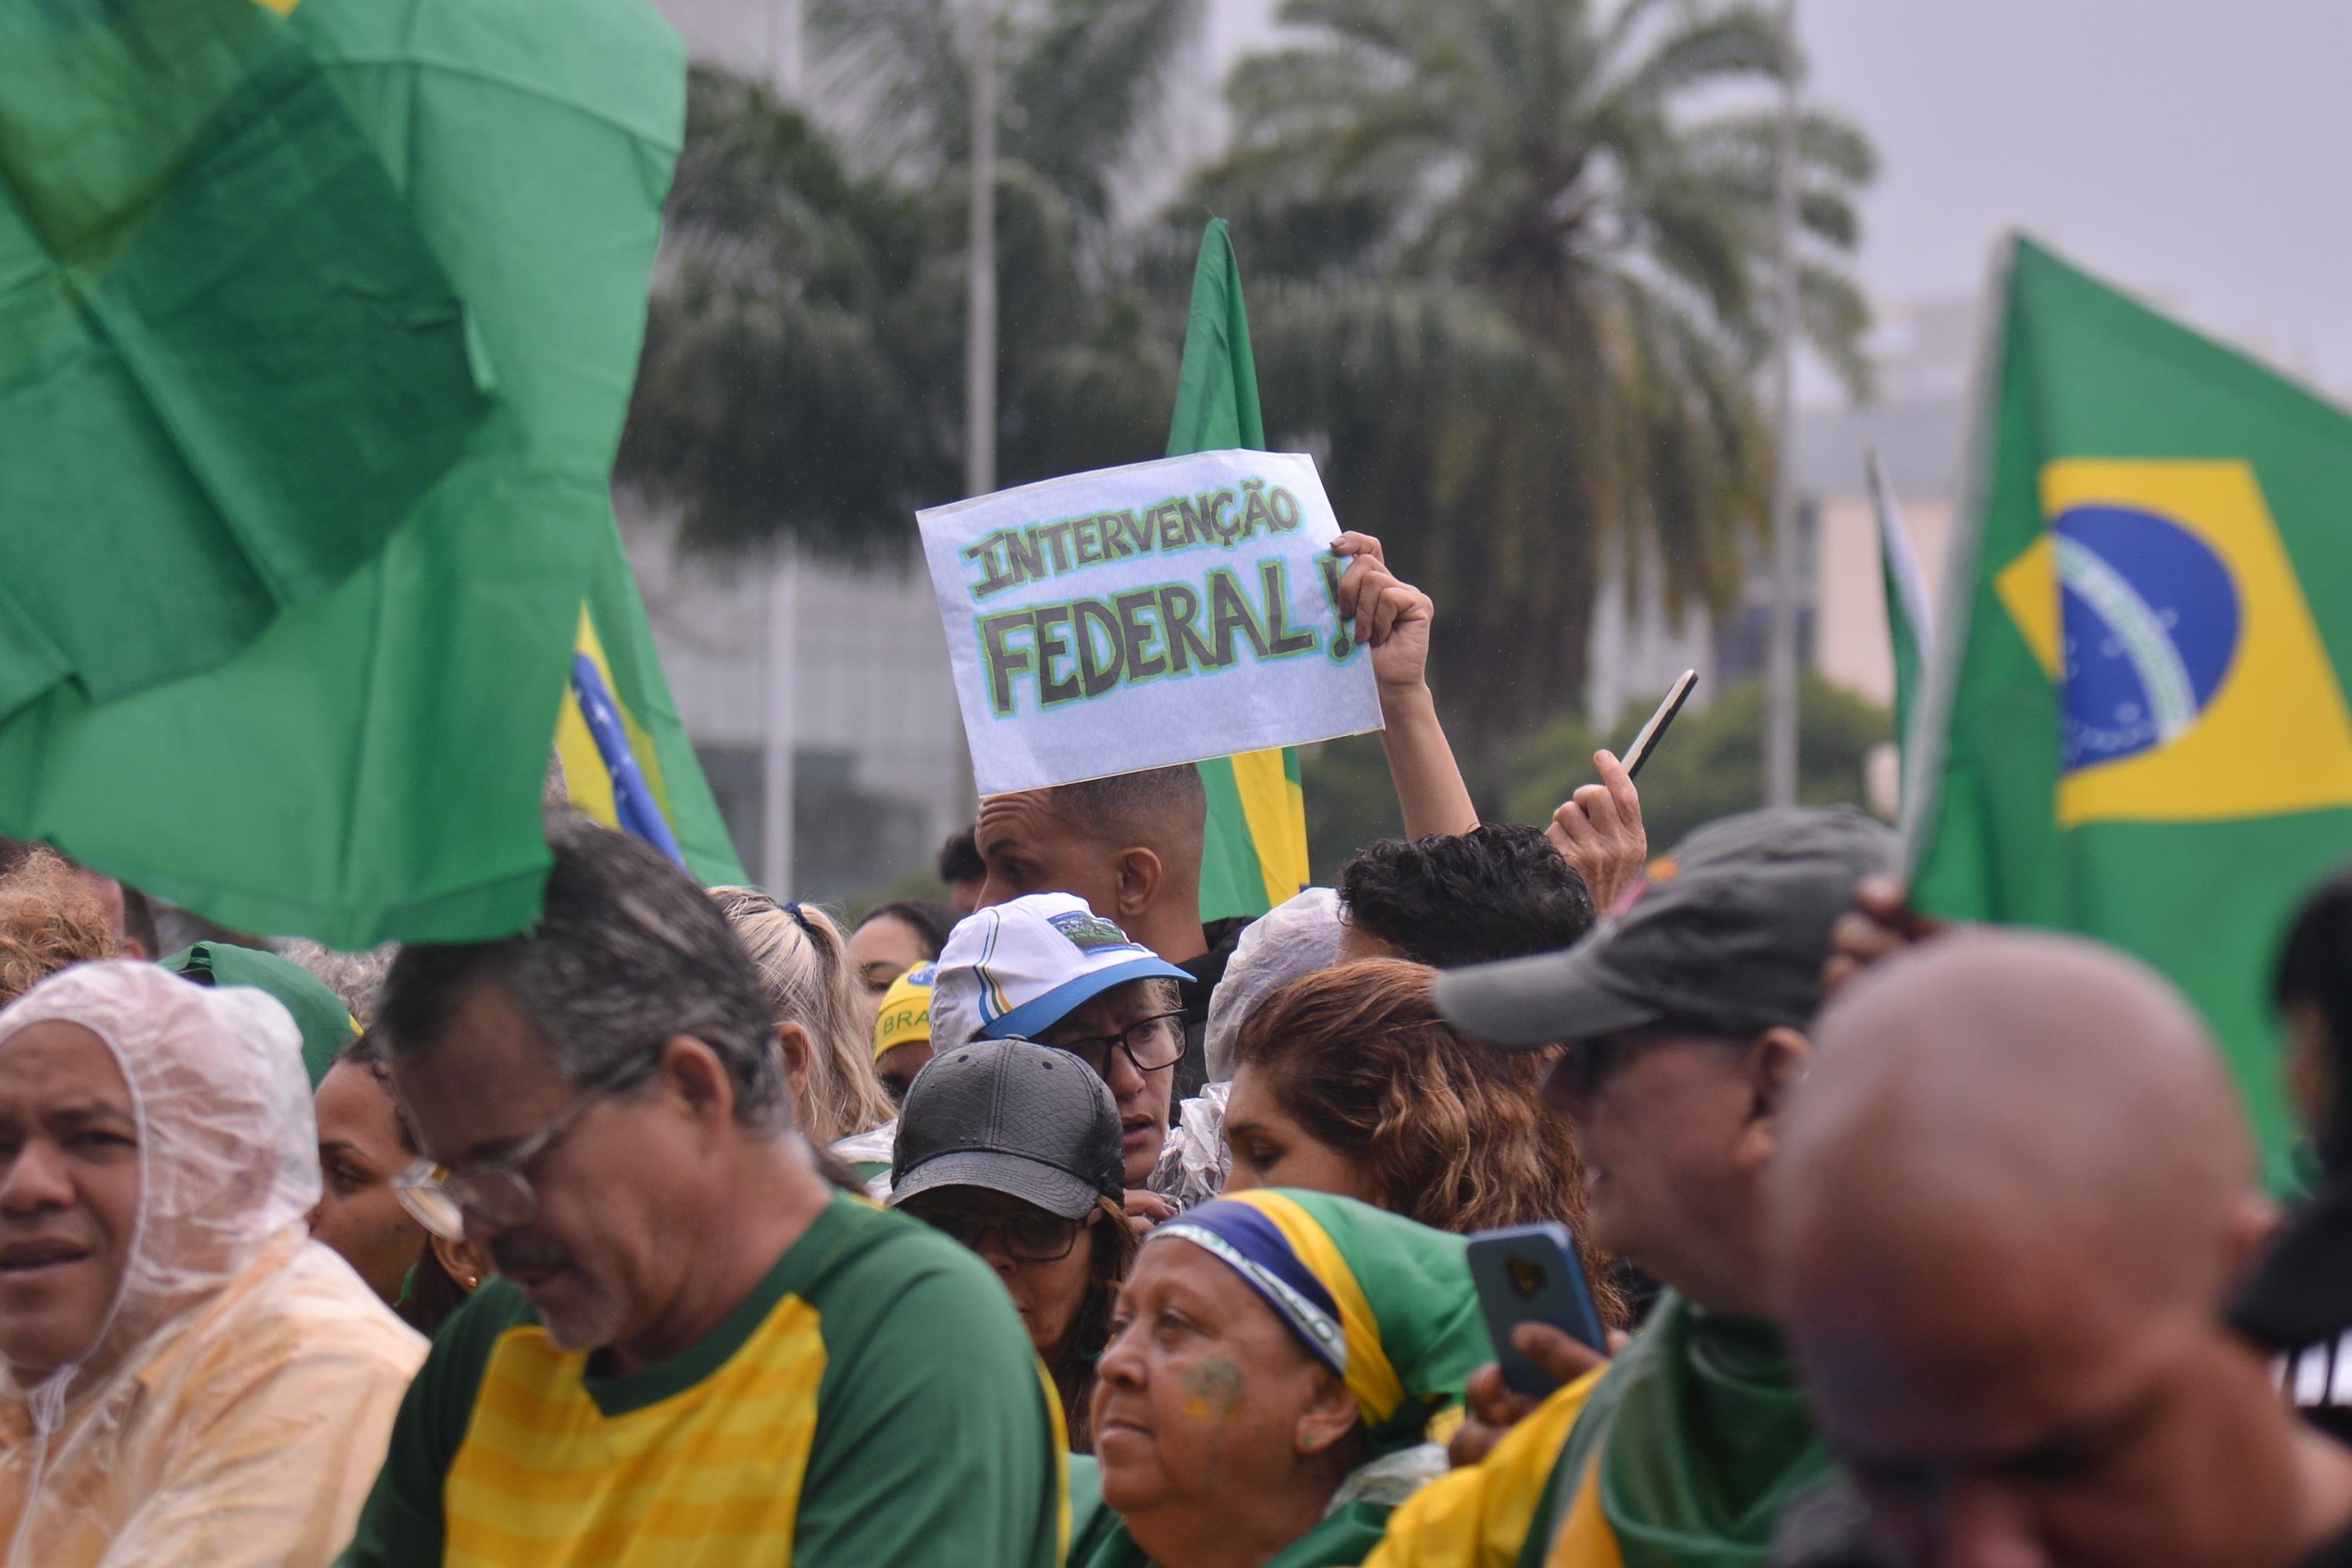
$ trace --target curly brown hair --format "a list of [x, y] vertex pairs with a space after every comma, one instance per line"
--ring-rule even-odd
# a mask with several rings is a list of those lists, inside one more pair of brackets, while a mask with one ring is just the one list
[[79, 879], [73, 867], [54, 853], [37, 847], [0, 882], [0, 1005], [15, 1000], [51, 974], [81, 962], [121, 956], [121, 949], [107, 906]]
[[1277, 1103], [1314, 1138], [1357, 1159], [1370, 1178], [1379, 1205], [1436, 1228], [1456, 1233], [1545, 1222], [1561, 1223], [1574, 1235], [1597, 1307], [1611, 1327], [1625, 1321], [1625, 1302], [1611, 1280], [1608, 1259], [1587, 1244], [1584, 1172], [1570, 1125], [1545, 1104], [1540, 1090], [1554, 1053], [1492, 1050], [1459, 1035], [1439, 1016], [1433, 997], [1433, 968], [1401, 960], [1373, 958], [1305, 974], [1271, 994], [1247, 1017], [1237, 1040], [1237, 1063], [1258, 1070]]

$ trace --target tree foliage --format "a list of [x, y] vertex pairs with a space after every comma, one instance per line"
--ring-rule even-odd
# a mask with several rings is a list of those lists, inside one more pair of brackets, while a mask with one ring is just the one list
[[[1253, 314], [1269, 422], [1318, 449], [1342, 518], [1385, 539], [1395, 561], [1439, 600], [1441, 680], [1486, 800], [1507, 795], [1513, 738], [1575, 703], [1603, 560], [1655, 559], [1672, 605], [1727, 600], [1764, 513], [1770, 463], [1753, 391], [1770, 341], [1776, 120], [1759, 96], [1790, 70], [1769, 15], [1751, 3], [1573, 0], [1289, 0], [1280, 14], [1302, 41], [1243, 63], [1230, 87], [1238, 126], [1232, 153], [1200, 182], [1198, 201], [1230, 216], [1253, 280]], [[1797, 271], [1804, 331], [1830, 361], [1859, 379], [1863, 301], [1838, 263], [1857, 236], [1852, 195], [1872, 171], [1866, 142], [1843, 121], [1814, 112], [1799, 124], [1801, 243]], [[1752, 102], [1706, 112], [1742, 87]]]
[[[1282, 47], [1243, 62], [1228, 84], [1236, 131], [1228, 154], [1164, 216], [1139, 223], [1120, 205], [1189, 64], [1202, 0], [1000, 0], [991, 49], [998, 63], [999, 471], [1005, 484], [1157, 455], [1167, 425], [1192, 243], [1206, 211], [1228, 216], [1243, 258], [1270, 435], [1316, 453], [1344, 522], [1382, 535], [1399, 569], [1437, 598], [1436, 674], [1450, 724], [1488, 808], [1514, 800], [1528, 735], [1580, 704], [1595, 588], [1609, 561], [1654, 562], [1673, 606], [1727, 600], [1764, 515], [1770, 460], [1756, 400], [1775, 293], [1773, 96], [1790, 67], [1764, 7], [1738, 0], [1287, 0]], [[620, 477], [680, 509], [688, 543], [721, 550], [789, 534], [821, 554], [871, 558], [905, 550], [912, 510], [961, 493], [971, 46], [969, 0], [809, 0], [825, 121], [820, 126], [747, 82], [698, 68]], [[1853, 198], [1873, 170], [1864, 138], [1830, 114], [1801, 117], [1799, 291], [1810, 342], [1858, 382], [1862, 300], [1843, 268], [1858, 235]]]
[[[688, 124], [649, 307], [646, 346], [620, 462], [622, 479], [679, 507], [688, 544], [722, 550], [788, 534], [822, 555], [868, 560], [902, 551], [912, 539], [911, 511], [961, 494], [971, 82], [961, 0], [814, 0], [808, 17], [823, 78], [845, 127], [820, 127], [752, 82], [698, 67], [689, 83]], [[1150, 132], [1200, 0], [1033, 0], [1003, 6], [994, 48], [1003, 78], [995, 184], [1000, 358], [998, 468], [1004, 484], [1158, 455], [1172, 400], [1177, 350], [1162, 322], [1172, 309], [1139, 290], [1113, 195], [1139, 139]]]
[[[1754, 809], [1761, 803], [1764, 698], [1762, 683], [1751, 680], [1720, 692], [1708, 706], [1685, 710], [1645, 767], [1639, 783], [1652, 853], [1664, 853], [1709, 820]], [[1303, 764], [1313, 872], [1327, 886], [1348, 858], [1366, 844], [1402, 833], [1402, 822], [1378, 737], [1362, 735], [1309, 749]], [[1867, 804], [1865, 763], [1874, 748], [1893, 739], [1888, 710], [1809, 673], [1801, 689], [1799, 798], [1804, 805]], [[1562, 799], [1593, 778], [1591, 753], [1603, 747], [1622, 751], [1646, 713], [1646, 706], [1597, 727], [1575, 715], [1559, 715], [1515, 746], [1514, 774], [1521, 781], [1508, 803], [1507, 819], [1543, 826]]]

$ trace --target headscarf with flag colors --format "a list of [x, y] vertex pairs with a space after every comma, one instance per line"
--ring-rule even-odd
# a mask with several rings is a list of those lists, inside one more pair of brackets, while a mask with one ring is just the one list
[[[1268, 1563], [1265, 1568], [1353, 1568], [1375, 1547], [1395, 1505], [1444, 1468], [1441, 1453], [1426, 1469], [1399, 1460], [1457, 1426], [1464, 1386], [1470, 1373], [1494, 1357], [1466, 1262], [1465, 1240], [1349, 1198], [1297, 1190], [1256, 1189], [1214, 1200], [1155, 1228], [1144, 1242], [1149, 1248], [1184, 1241], [1232, 1267], [1312, 1353], [1343, 1379], [1360, 1413], [1375, 1458], [1345, 1480], [1322, 1521]], [[1082, 1568], [1129, 1568], [1146, 1560], [1121, 1526], [1107, 1515], [1071, 1559]]]
[[[1199, 899], [1204, 920], [1262, 915], [1307, 887], [1310, 875], [1298, 756], [1296, 748], [1278, 748], [1198, 763], [1209, 801]], [[1200, 249], [1166, 456], [1231, 448], [1266, 449], [1238, 267], [1224, 219], [1213, 217], [1205, 227]]]

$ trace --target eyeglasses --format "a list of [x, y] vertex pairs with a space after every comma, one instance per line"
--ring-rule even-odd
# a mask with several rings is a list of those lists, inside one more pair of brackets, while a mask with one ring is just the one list
[[504, 1156], [460, 1173], [421, 1157], [393, 1181], [394, 1194], [405, 1210], [430, 1232], [450, 1241], [465, 1239], [464, 1217], [468, 1212], [501, 1231], [529, 1223], [539, 1213], [541, 1198], [525, 1173], [526, 1167], [547, 1152], [591, 1106], [650, 1075], [659, 1059], [656, 1055], [633, 1058], [587, 1087], [572, 1105]]
[[1086, 1225], [1029, 1207], [998, 1215], [955, 1209], [928, 1209], [909, 1205], [916, 1216], [970, 1250], [980, 1251], [982, 1244], [992, 1233], [1001, 1237], [1004, 1252], [1017, 1261], [1053, 1262], [1069, 1256]]
[[1147, 1017], [1113, 1035], [1081, 1038], [1064, 1042], [1040, 1042], [1079, 1058], [1102, 1077], [1108, 1078], [1114, 1048], [1124, 1053], [1139, 1073], [1148, 1074], [1171, 1068], [1183, 1054], [1182, 1011], [1172, 1011]]

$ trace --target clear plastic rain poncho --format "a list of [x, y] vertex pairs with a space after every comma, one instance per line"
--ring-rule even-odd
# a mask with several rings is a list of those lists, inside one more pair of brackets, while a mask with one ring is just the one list
[[[9, 1568], [89, 1563], [322, 1562], [341, 1544], [383, 1453], [393, 1411], [425, 1348], [335, 1256], [308, 1239], [307, 1215], [320, 1194], [315, 1121], [296, 1027], [281, 1005], [256, 989], [197, 987], [150, 964], [114, 961], [69, 968], [0, 1012], [0, 1053], [22, 1028], [48, 1019], [77, 1023], [104, 1041], [129, 1087], [141, 1149], [140, 1196], [121, 1284], [80, 1356], [28, 1385], [0, 1370], [0, 1512]], [[365, 1450], [356, 1483], [337, 1468], [347, 1446]]]
[[1337, 963], [1341, 926], [1338, 896], [1332, 888], [1310, 888], [1292, 897], [1244, 928], [1212, 997], [1203, 1040], [1209, 1082], [1229, 1081], [1234, 1071], [1237, 1038], [1246, 1017], [1273, 992], [1303, 975], [1330, 967]]
[[1257, 1005], [1280, 987], [1306, 974], [1329, 967], [1337, 961], [1340, 927], [1337, 893], [1328, 888], [1311, 888], [1289, 899], [1244, 928], [1212, 997], [1203, 1041], [1208, 1081], [1200, 1096], [1184, 1101], [1148, 1185], [1185, 1209], [1218, 1196], [1223, 1187], [1232, 1158], [1223, 1132], [1226, 1098], [1243, 1025]]

